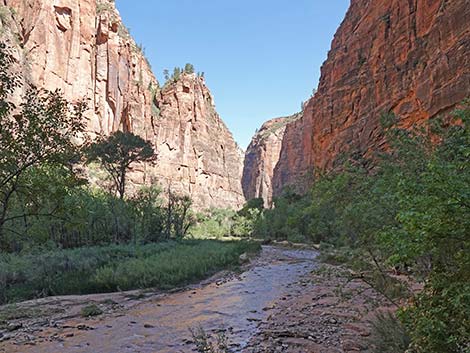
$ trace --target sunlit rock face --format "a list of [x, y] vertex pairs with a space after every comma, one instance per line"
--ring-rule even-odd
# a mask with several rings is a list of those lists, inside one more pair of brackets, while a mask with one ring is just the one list
[[93, 136], [100, 134], [107, 135], [117, 130], [131, 131], [154, 143], [159, 157], [156, 166], [143, 165], [135, 167], [131, 175], [133, 188], [146, 184], [160, 184], [165, 190], [170, 183], [172, 189], [192, 196], [196, 208], [217, 207], [239, 207], [244, 201], [241, 184], [243, 157], [231, 134], [215, 111], [213, 99], [202, 78], [195, 75], [187, 75], [161, 89], [141, 49], [135, 43], [122, 21], [113, 0], [5, 0], [5, 7], [13, 14], [8, 28], [16, 32], [14, 37], [23, 56], [25, 77], [38, 86], [50, 90], [60, 89], [69, 101], [87, 100], [89, 108], [87, 113], [89, 133]]
[[302, 118], [287, 126], [283, 140], [279, 162], [276, 167], [273, 178], [274, 193], [278, 194], [286, 185], [293, 184], [304, 190], [310, 181], [314, 169], [331, 168], [337, 156], [344, 152], [354, 152], [365, 156], [384, 145], [379, 122], [382, 113], [392, 111], [400, 118], [401, 126], [410, 127], [449, 111], [470, 94], [470, 4], [469, 0], [352, 0], [345, 19], [336, 33], [328, 57], [321, 70], [321, 78], [317, 92], [306, 105]]
[[193, 74], [183, 74], [179, 80], [165, 85], [159, 92], [156, 99], [157, 109], [160, 113], [153, 121], [152, 125], [154, 130], [155, 144], [158, 148], [159, 157], [158, 162], [159, 168], [155, 169], [156, 180], [166, 179], [171, 184], [172, 188], [191, 195], [196, 204], [214, 207], [241, 207], [246, 199], [242, 196], [241, 179], [243, 167], [243, 153], [215, 109], [213, 97], [205, 84], [204, 78]]
[[242, 184], [245, 197], [248, 200], [256, 198], [263, 198], [265, 207], [270, 207], [272, 204], [272, 180], [275, 167], [279, 160], [282, 143], [287, 124], [291, 123], [301, 117], [301, 114], [296, 114], [292, 116], [273, 119], [263, 124], [259, 131], [254, 136], [245, 154], [245, 160], [242, 180]]

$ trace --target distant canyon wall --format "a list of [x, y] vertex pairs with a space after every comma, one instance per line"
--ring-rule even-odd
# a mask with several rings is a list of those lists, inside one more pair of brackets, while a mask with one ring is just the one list
[[279, 160], [283, 141], [287, 125], [301, 118], [301, 113], [292, 116], [272, 119], [263, 124], [254, 136], [245, 154], [245, 160], [243, 172], [242, 183], [244, 194], [247, 200], [258, 198], [263, 198], [265, 207], [269, 207], [272, 205], [273, 189], [272, 181], [274, 174], [274, 170]]

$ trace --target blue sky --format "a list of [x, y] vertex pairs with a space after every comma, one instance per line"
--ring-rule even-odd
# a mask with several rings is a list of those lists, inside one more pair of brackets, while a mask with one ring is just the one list
[[207, 84], [215, 98], [217, 109], [241, 147], [245, 149], [256, 129], [269, 119], [292, 114], [300, 110], [301, 101], [307, 98], [318, 83], [321, 65], [326, 58], [334, 33], [344, 17], [350, 0], [154, 0], [150, 1], [116, 0], [117, 6], [125, 23], [138, 43], [143, 44], [146, 53], [159, 80], [163, 82], [163, 70], [181, 66], [188, 62], [193, 63], [197, 71], [205, 72]]

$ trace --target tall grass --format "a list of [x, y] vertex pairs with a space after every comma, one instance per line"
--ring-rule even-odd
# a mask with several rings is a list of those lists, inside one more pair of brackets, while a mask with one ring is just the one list
[[167, 289], [201, 279], [221, 269], [236, 265], [240, 254], [258, 251], [260, 245], [244, 241], [223, 242], [207, 240], [193, 241], [168, 242], [144, 245], [113, 245], [102, 247], [90, 247], [67, 250], [59, 250], [36, 254], [21, 255], [9, 254], [0, 255], [0, 303], [12, 302], [53, 295], [85, 294], [147, 288], [152, 287]]

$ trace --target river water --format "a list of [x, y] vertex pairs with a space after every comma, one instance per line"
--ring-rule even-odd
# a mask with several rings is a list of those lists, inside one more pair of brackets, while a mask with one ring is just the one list
[[167, 353], [192, 352], [194, 347], [188, 342], [192, 339], [188, 328], [202, 327], [209, 334], [219, 330], [225, 330], [234, 352], [240, 352], [255, 332], [260, 321], [268, 317], [274, 302], [292, 294], [293, 284], [306, 274], [314, 269], [317, 252], [308, 250], [291, 250], [266, 246], [252, 268], [240, 275], [222, 282], [214, 283], [165, 296], [158, 299], [147, 301], [125, 312], [125, 315], [104, 317], [92, 324], [95, 329], [76, 331], [74, 335], [62, 341], [43, 342], [28, 348], [24, 347], [26, 352], [62, 353], [66, 352], [125, 353], [129, 352], [152, 353], [158, 352]]

